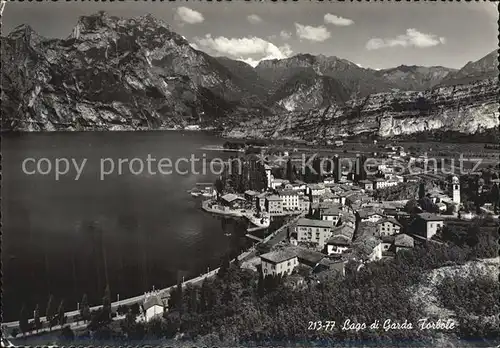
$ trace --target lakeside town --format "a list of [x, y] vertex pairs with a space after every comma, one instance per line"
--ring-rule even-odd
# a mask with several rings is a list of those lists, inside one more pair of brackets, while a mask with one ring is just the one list
[[406, 1], [402, 4], [373, 5], [360, 1], [153, 1], [58, 1], [1, 1], [0, 5], [2, 77], [1, 110], [2, 313], [0, 347], [335, 348], [375, 347], [500, 348], [500, 181], [499, 26], [500, 1]]
[[[495, 245], [486, 245], [495, 241], [499, 201], [499, 168], [487, 163], [473, 171], [451, 174], [457, 167], [452, 161], [444, 166], [424, 153], [406, 149], [400, 145], [375, 145], [378, 151], [370, 154], [361, 152], [318, 155], [311, 151], [305, 155], [294, 148], [276, 147], [247, 147], [235, 157], [231, 156], [223, 173], [214, 183], [200, 183], [189, 193], [195, 198], [201, 198], [200, 207], [209, 214], [246, 220], [248, 227], [244, 236], [254, 245], [234, 258], [225, 257], [220, 267], [190, 280], [183, 279], [170, 288], [153, 290], [131, 299], [112, 302], [109, 287], [105, 291], [102, 305], [90, 307], [85, 297], [76, 311], [65, 312], [63, 301], [58, 308], [49, 300], [46, 316], [41, 318], [38, 306], [30, 320], [24, 307], [19, 321], [2, 325], [5, 338], [13, 340], [35, 339], [29, 342], [43, 342], [45, 335], [56, 337], [55, 341], [73, 340], [77, 337], [97, 339], [116, 338], [123, 334], [126, 339], [143, 338], [149, 332], [146, 328], [161, 320], [168, 320], [186, 310], [184, 300], [198, 312], [207, 299], [203, 299], [203, 289], [210, 279], [225, 281], [230, 272], [247, 272], [247, 277], [257, 277], [257, 288], [264, 293], [284, 289], [288, 291], [306, 291], [339, 279], [350, 279], [376, 265], [398, 261], [414, 253], [429, 253], [429, 249], [447, 253], [458, 245], [462, 249], [465, 244], [478, 249], [469, 261], [477, 261], [480, 255], [488, 272], [498, 266]], [[154, 328], [155, 336], [181, 340], [188, 330], [179, 322], [179, 326]], [[462, 264], [447, 254], [440, 257], [440, 266]], [[109, 326], [118, 325], [119, 334]], [[332, 146], [337, 149], [344, 145], [339, 143]]]

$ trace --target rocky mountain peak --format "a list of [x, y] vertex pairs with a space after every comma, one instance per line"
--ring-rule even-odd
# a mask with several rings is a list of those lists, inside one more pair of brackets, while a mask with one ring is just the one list
[[[150, 14], [138, 17], [128, 18], [121, 18], [108, 15], [104, 10], [94, 14], [80, 17], [69, 38], [73, 38], [79, 40], [84, 40], [96, 41], [110, 39], [114, 41], [120, 37], [125, 37], [140, 40], [146, 39], [159, 43], [164, 40], [175, 39], [177, 44], [188, 44], [188, 42], [179, 35], [173, 32], [168, 24]], [[143, 42], [146, 44], [151, 44], [151, 42]]]

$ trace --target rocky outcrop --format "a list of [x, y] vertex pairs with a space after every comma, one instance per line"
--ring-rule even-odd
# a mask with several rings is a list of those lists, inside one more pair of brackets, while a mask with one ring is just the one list
[[344, 104], [349, 98], [349, 92], [340, 82], [333, 78], [326, 76], [317, 75], [316, 73], [309, 73], [302, 71], [293, 76], [280, 86], [277, 91], [272, 94], [267, 101], [267, 104], [271, 106], [276, 105], [288, 111], [304, 111], [327, 106], [333, 103]]
[[227, 136], [234, 137], [279, 138], [304, 139], [314, 141], [335, 139], [343, 137], [366, 135], [381, 137], [392, 137], [412, 135], [439, 130], [467, 134], [482, 133], [499, 125], [498, 79], [485, 79], [472, 84], [437, 88], [425, 91], [403, 91], [372, 94], [368, 97], [353, 99], [344, 104], [331, 104], [326, 107], [302, 112], [290, 112], [274, 115], [258, 122], [250, 120], [242, 125], [226, 132]]
[[150, 15], [138, 18], [122, 19], [101, 13], [81, 18], [69, 38], [62, 40], [48, 40], [37, 35], [31, 28], [24, 26], [18, 28], [2, 41], [2, 97], [3, 129], [31, 130], [144, 129], [154, 129], [182, 127], [190, 123], [213, 125], [231, 112], [248, 93], [241, 88], [232, 74], [214, 58], [193, 49], [185, 39], [170, 30], [169, 26]]

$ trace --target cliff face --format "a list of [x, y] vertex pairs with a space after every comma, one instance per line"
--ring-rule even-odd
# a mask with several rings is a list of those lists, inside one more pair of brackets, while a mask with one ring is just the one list
[[485, 79], [472, 84], [437, 88], [421, 92], [411, 91], [390, 92], [373, 94], [365, 98], [353, 99], [344, 104], [331, 104], [325, 107], [304, 112], [290, 112], [274, 115], [258, 122], [251, 120], [227, 132], [226, 135], [231, 137], [284, 138], [315, 140], [323, 140], [360, 135], [383, 137], [403, 136], [436, 131], [447, 131], [468, 134], [483, 133], [499, 125], [498, 79]]
[[2, 129], [28, 131], [77, 130], [120, 130], [181, 128], [195, 124], [205, 128], [223, 129], [226, 135], [239, 136], [308, 138], [317, 140], [356, 135], [401, 136], [435, 131], [469, 133], [482, 133], [498, 125], [497, 51], [475, 62], [471, 62], [458, 71], [441, 67], [427, 67], [404, 66], [378, 71], [363, 68], [344, 59], [306, 54], [300, 54], [287, 59], [262, 61], [255, 69], [244, 63], [221, 57], [215, 58], [195, 49], [181, 36], [172, 31], [168, 25], [150, 15], [131, 19], [123, 19], [100, 13], [81, 18], [67, 39], [48, 39], [38, 36], [29, 26], [21, 26], [2, 39]]
[[214, 58], [193, 49], [185, 39], [170, 30], [169, 26], [151, 16], [125, 20], [100, 14], [81, 18], [70, 37], [64, 40], [49, 40], [39, 37], [31, 28], [24, 26], [18, 28], [6, 38], [2, 38], [2, 95], [3, 129], [40, 130], [66, 129], [71, 130], [102, 129], [152, 129], [181, 126], [191, 122], [213, 124], [233, 110], [248, 93], [242, 90], [231, 73]]
[[324, 107], [333, 103], [344, 104], [349, 98], [349, 92], [342, 84], [335, 79], [327, 76], [321, 76], [314, 73], [309, 73], [302, 71], [293, 76], [280, 86], [276, 92], [271, 95], [267, 101], [268, 106], [276, 105], [287, 111], [304, 111], [316, 108]]

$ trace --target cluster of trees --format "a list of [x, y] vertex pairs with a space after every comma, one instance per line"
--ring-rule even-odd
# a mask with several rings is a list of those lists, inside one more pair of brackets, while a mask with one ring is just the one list
[[480, 272], [472, 270], [473, 274], [466, 277], [448, 275], [437, 285], [438, 297], [441, 303], [447, 308], [456, 312], [456, 319], [463, 337], [468, 339], [480, 337], [484, 339], [498, 339], [499, 327], [498, 313], [500, 309], [498, 299], [500, 296], [500, 288], [497, 279]]
[[498, 234], [498, 224], [489, 216], [478, 217], [471, 221], [464, 221], [463, 224], [446, 224], [437, 234], [440, 240], [454, 244], [470, 251], [470, 258], [490, 258], [498, 255], [498, 249], [497, 242], [499, 237]]
[[[19, 330], [23, 335], [35, 331], [37, 334], [43, 327], [43, 323], [41, 317], [40, 308], [37, 303], [33, 312], [28, 311], [25, 305], [22, 306], [19, 318]], [[46, 326], [51, 330], [53, 326], [58, 325], [62, 326], [65, 324], [67, 319], [65, 315], [64, 299], [61, 300], [58, 306], [57, 306], [53, 295], [50, 295], [47, 303], [45, 315]], [[33, 320], [30, 320], [31, 314], [33, 314]], [[14, 332], [17, 334], [17, 330]]]
[[377, 200], [387, 201], [394, 200], [400, 200], [407, 199], [410, 197], [415, 197], [416, 193], [418, 189], [418, 183], [408, 182], [404, 183], [401, 183], [397, 185], [375, 190], [374, 193], [374, 198]]
[[481, 175], [465, 175], [460, 178], [462, 202], [466, 211], [474, 211], [478, 214], [481, 214], [481, 207], [486, 203], [492, 203], [494, 208], [495, 213], [497, 215], [500, 204], [500, 191], [497, 183], [492, 183], [492, 180], [498, 179], [498, 175], [494, 172], [492, 168], [482, 169]]
[[[328, 160], [323, 161], [323, 167], [322, 164], [322, 156], [317, 156], [312, 160], [312, 164], [311, 166], [313, 170], [308, 166], [305, 166], [302, 170], [296, 173], [296, 177], [306, 183], [317, 183], [323, 181], [323, 174], [332, 171], [332, 161]], [[309, 163], [310, 158], [306, 158], [304, 163]]]

